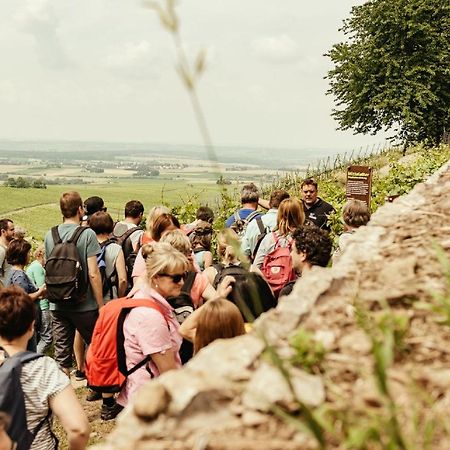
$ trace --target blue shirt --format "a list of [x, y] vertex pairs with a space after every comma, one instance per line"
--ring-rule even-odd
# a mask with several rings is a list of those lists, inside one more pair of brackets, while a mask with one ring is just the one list
[[[243, 208], [239, 210], [238, 209], [239, 218], [240, 216], [241, 220], [245, 220], [249, 215], [255, 211], [254, 209], [247, 208]], [[234, 223], [235, 221], [234, 214], [227, 219], [225, 226], [226, 228], [230, 228]], [[255, 218], [261, 215], [262, 214], [259, 214], [255, 216]]]

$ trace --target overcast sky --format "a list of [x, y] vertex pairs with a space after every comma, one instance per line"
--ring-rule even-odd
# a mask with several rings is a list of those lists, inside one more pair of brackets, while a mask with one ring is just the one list
[[[1, 11], [0, 20], [0, 139], [44, 139], [195, 144], [201, 142], [188, 97], [174, 70], [175, 58], [171, 38], [161, 26], [154, 12], [145, 8], [139, 0], [0, 0]], [[333, 148], [355, 147], [381, 141], [371, 136], [355, 136], [335, 130], [337, 125], [330, 116], [334, 100], [325, 94], [327, 83], [323, 78], [331, 64], [322, 54], [343, 37], [338, 31], [352, 6], [362, 1], [334, 0], [299, 1], [293, 0], [181, 0], [179, 8], [182, 38], [189, 53], [194, 56], [201, 47], [207, 49], [207, 70], [199, 86], [199, 92], [214, 141], [218, 144], [300, 148], [312, 147]]]

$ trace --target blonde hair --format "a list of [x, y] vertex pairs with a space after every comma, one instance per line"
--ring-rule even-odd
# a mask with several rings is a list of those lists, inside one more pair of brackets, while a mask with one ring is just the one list
[[294, 198], [287, 198], [280, 203], [278, 210], [277, 221], [277, 225], [278, 231], [281, 236], [284, 236], [292, 232], [297, 228], [304, 224], [305, 218], [304, 210], [302, 203], [298, 199]]
[[237, 233], [233, 230], [229, 228], [225, 228], [217, 234], [217, 250], [220, 257], [222, 261], [226, 264], [232, 264], [238, 261], [234, 247], [230, 244], [234, 242], [238, 244], [239, 240]]
[[188, 261], [185, 255], [180, 252], [167, 243], [151, 243], [153, 244], [148, 244], [143, 247], [143, 256], [145, 247], [145, 253], [147, 277], [149, 283], [157, 274], [180, 272], [185, 272], [188, 268]]
[[230, 338], [245, 334], [245, 327], [241, 312], [235, 304], [224, 298], [218, 298], [213, 300], [209, 300], [202, 308], [202, 310], [198, 317], [195, 337], [194, 342], [194, 353], [196, 353], [201, 349], [217, 339]]
[[150, 209], [146, 221], [146, 231], [151, 234], [154, 222], [160, 215], [165, 213], [168, 214], [170, 213], [170, 209], [164, 206], [155, 206]]
[[370, 213], [368, 208], [365, 202], [353, 199], [347, 201], [343, 208], [342, 214], [344, 222], [349, 226], [355, 228], [365, 225], [369, 222], [370, 218]]
[[164, 242], [170, 244], [174, 248], [186, 256], [191, 256], [192, 250], [191, 243], [189, 239], [181, 230], [177, 229], [177, 230], [168, 231], [162, 236], [159, 242], [162, 243]]
[[45, 249], [43, 244], [40, 244], [35, 250], [33, 254], [34, 258], [36, 259], [45, 255]]

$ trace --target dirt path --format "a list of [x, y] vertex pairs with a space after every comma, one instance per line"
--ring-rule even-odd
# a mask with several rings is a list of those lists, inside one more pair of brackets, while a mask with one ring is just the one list
[[47, 206], [54, 206], [58, 203], [53, 202], [51, 203], [43, 203], [27, 207], [23, 207], [7, 211], [2, 213], [3, 216], [30, 211], [36, 209]]

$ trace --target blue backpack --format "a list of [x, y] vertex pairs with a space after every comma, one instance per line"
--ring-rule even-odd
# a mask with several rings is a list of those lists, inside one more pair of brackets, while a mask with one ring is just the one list
[[[12, 357], [6, 357], [4, 361], [0, 366], [0, 411], [4, 412], [10, 416], [11, 422], [7, 430], [7, 433], [13, 442], [17, 444], [16, 450], [28, 450], [45, 422], [50, 420], [51, 412], [50, 408], [46, 417], [32, 431], [28, 430], [24, 395], [21, 384], [20, 378], [23, 364], [24, 364], [42, 357], [43, 355], [27, 351], [15, 353]], [[8, 356], [6, 352], [0, 347], [1, 350]]]

